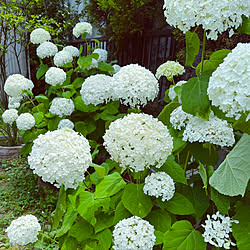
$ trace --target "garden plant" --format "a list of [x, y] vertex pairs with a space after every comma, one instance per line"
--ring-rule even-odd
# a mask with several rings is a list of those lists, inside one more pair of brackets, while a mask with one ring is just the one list
[[[27, 158], [30, 169], [44, 181], [53, 184], [59, 191], [56, 208], [51, 217], [51, 233], [45, 232], [34, 215], [26, 214], [11, 222], [6, 231], [11, 244], [26, 245], [32, 243], [35, 249], [47, 249], [51, 243], [63, 250], [76, 249], [198, 249], [249, 249], [249, 222], [250, 132], [249, 128], [250, 112], [249, 88], [250, 68], [250, 43], [240, 43], [232, 50], [225, 49], [214, 51], [209, 58], [205, 58], [206, 39], [216, 40], [221, 33], [226, 32], [231, 36], [236, 32], [250, 34], [250, 5], [244, 0], [197, 1], [165, 0], [163, 8], [167, 23], [185, 32], [186, 44], [186, 66], [194, 69], [197, 76], [175, 84], [175, 77], [185, 73], [185, 67], [174, 61], [169, 61], [159, 66], [155, 74], [135, 63], [121, 67], [107, 60], [109, 51], [98, 48], [93, 50], [88, 46], [88, 55], [82, 56], [83, 47], [59, 46], [52, 42], [50, 33], [42, 28], [34, 29], [30, 35], [30, 42], [38, 46], [36, 50], [40, 65], [36, 74], [37, 79], [44, 84], [44, 94], [34, 95], [32, 81], [18, 74], [12, 75], [6, 80], [4, 88], [9, 100], [9, 109], [2, 114], [3, 121], [18, 130], [25, 144], [21, 151]], [[141, 108], [157, 97], [159, 89], [158, 79], [165, 76], [171, 85], [165, 94], [165, 107], [157, 117], [141, 112]], [[92, 32], [92, 25], [82, 21], [73, 28], [73, 35], [86, 41], [86, 34]], [[194, 68], [193, 63], [201, 47], [202, 54], [200, 63]], [[198, 26], [205, 30], [201, 42], [196, 32]]]

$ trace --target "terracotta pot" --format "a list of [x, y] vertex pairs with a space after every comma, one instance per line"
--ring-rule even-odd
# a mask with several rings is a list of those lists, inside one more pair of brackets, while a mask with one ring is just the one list
[[6, 159], [18, 156], [20, 154], [20, 150], [24, 144], [16, 146], [5, 146], [7, 145], [1, 146], [1, 142], [5, 141], [2, 139], [5, 137], [1, 136], [0, 137], [0, 160], [2, 159]]

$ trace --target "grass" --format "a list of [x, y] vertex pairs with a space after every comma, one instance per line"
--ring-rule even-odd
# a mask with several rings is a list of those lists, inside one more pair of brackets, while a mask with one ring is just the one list
[[[15, 159], [0, 161], [0, 233], [0, 249], [13, 249], [10, 245], [6, 236], [5, 231], [10, 224], [12, 220], [17, 218], [22, 215], [31, 214], [35, 215], [38, 219], [41, 225], [43, 231], [50, 231], [49, 223], [51, 214], [55, 209], [57, 198], [57, 189], [50, 185], [43, 183], [30, 169], [27, 163], [27, 159], [23, 157], [19, 157]], [[25, 248], [13, 248], [16, 249], [34, 249], [30, 246], [25, 246]], [[58, 249], [47, 246], [43, 249]]]

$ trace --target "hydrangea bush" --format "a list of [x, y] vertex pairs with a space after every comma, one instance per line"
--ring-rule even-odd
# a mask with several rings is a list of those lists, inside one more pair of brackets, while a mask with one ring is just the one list
[[[87, 56], [82, 55], [83, 48], [64, 47], [58, 46], [58, 52], [48, 60], [44, 58], [37, 72], [37, 79], [45, 84], [45, 93], [36, 96], [32, 94], [31, 82], [19, 76], [14, 78], [19, 82], [17, 91], [13, 86], [12, 79], [7, 82], [6, 89], [11, 105], [21, 104], [18, 112], [11, 110], [2, 117], [14, 126], [21, 115], [27, 113], [34, 118], [34, 127], [20, 131], [25, 144], [21, 152], [28, 155], [28, 162], [32, 170], [44, 180], [60, 188], [56, 210], [52, 216], [51, 234], [46, 239], [57, 243], [60, 249], [185, 249], [192, 247], [201, 250], [215, 246], [227, 249], [237, 246], [239, 250], [246, 249], [247, 235], [246, 230], [249, 219], [248, 211], [250, 166], [249, 149], [250, 145], [249, 126], [249, 58], [243, 56], [248, 54], [249, 44], [240, 44], [231, 52], [227, 50], [215, 51], [209, 58], [205, 58], [205, 38], [201, 62], [195, 69], [196, 76], [175, 85], [175, 77], [184, 73], [185, 68], [177, 62], [169, 61], [159, 66], [158, 72], [152, 72], [137, 64], [126, 65], [120, 68], [108, 62], [107, 52], [99, 49], [95, 51], [90, 50]], [[228, 1], [215, 2], [211, 1], [190, 1], [165, 1], [164, 8], [167, 19], [171, 25], [176, 25], [185, 32], [194, 26], [209, 24], [208, 34], [211, 39], [229, 28], [236, 29], [247, 16], [247, 5], [242, 1], [231, 1], [233, 5], [227, 6]], [[159, 88], [158, 77], [166, 77], [172, 87], [164, 93], [166, 105], [157, 118], [140, 110], [158, 95]], [[193, 62], [198, 52], [195, 48], [198, 41], [194, 31], [191, 38], [189, 30], [186, 34], [187, 40], [187, 54], [186, 67], [193, 67]], [[84, 40], [87, 34], [92, 32], [91, 24], [78, 23], [73, 31], [73, 35]], [[32, 40], [39, 45], [52, 39], [46, 33], [38, 31]], [[26, 128], [30, 123], [27, 118], [20, 123]], [[43, 244], [43, 237], [38, 237], [37, 248]], [[246, 23], [241, 26], [241, 31], [248, 32]], [[23, 244], [12, 239], [11, 233], [9, 237], [12, 243]], [[219, 15], [215, 16], [215, 11], [220, 10]]]

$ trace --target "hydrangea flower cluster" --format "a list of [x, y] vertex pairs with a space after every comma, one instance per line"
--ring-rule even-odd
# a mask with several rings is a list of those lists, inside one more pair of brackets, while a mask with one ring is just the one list
[[184, 73], [185, 71], [184, 67], [177, 62], [173, 61], [168, 61], [165, 63], [160, 65], [157, 69], [156, 74], [156, 78], [158, 79], [162, 76], [166, 76], [169, 81], [172, 81], [174, 76], [176, 75], [180, 75]]
[[135, 216], [119, 221], [115, 226], [113, 233], [114, 250], [133, 250], [131, 249], [148, 250], [153, 249], [154, 243], [155, 245], [156, 238], [154, 234], [154, 228], [148, 221], [144, 220], [139, 217]]
[[9, 110], [5, 110], [3, 114], [2, 113], [2, 117], [5, 124], [6, 123], [12, 125], [14, 121], [18, 118], [18, 111], [15, 109], [7, 109]]
[[86, 78], [82, 85], [80, 92], [82, 99], [86, 105], [92, 104], [95, 105], [106, 102], [106, 103], [111, 100], [115, 100], [115, 97], [111, 95], [114, 94], [113, 87], [113, 78], [109, 76], [102, 74], [96, 74]]
[[167, 127], [160, 121], [150, 115], [144, 114], [132, 113], [111, 123], [103, 138], [104, 138], [104, 146], [111, 156], [112, 159], [119, 163], [121, 167], [125, 168], [127, 167], [133, 171], [138, 172], [143, 170], [152, 166], [159, 168], [163, 165], [169, 155], [170, 155], [173, 148], [173, 142]]
[[35, 243], [38, 239], [38, 232], [41, 231], [41, 227], [36, 217], [32, 215], [26, 215], [18, 218], [12, 221], [10, 225], [6, 230], [9, 239], [11, 244], [17, 244], [22, 246], [26, 245], [30, 243]]
[[10, 75], [7, 79], [4, 86], [4, 90], [8, 96], [15, 97], [19, 97], [21, 96], [23, 91], [26, 90], [32, 90], [34, 86], [33, 82], [22, 75], [20, 74], [12, 74], [14, 75]]
[[36, 50], [37, 56], [42, 59], [45, 59], [43, 58], [54, 56], [58, 51], [57, 46], [51, 42], [44, 42], [38, 46]]
[[84, 22], [80, 22], [82, 23], [77, 23], [73, 29], [73, 35], [77, 38], [78, 38], [82, 35], [81, 34], [85, 33], [89, 33], [91, 36], [92, 32], [92, 25], [90, 23]]
[[68, 119], [64, 119], [60, 120], [60, 121], [58, 125], [58, 129], [69, 128], [69, 129], [73, 129], [74, 127], [74, 123]]
[[72, 62], [73, 61], [73, 57], [71, 53], [65, 50], [62, 50], [55, 54], [54, 58], [53, 61], [54, 59], [54, 64], [58, 67], [64, 66], [64, 65]]
[[66, 79], [66, 74], [63, 69], [58, 68], [54, 67], [50, 67], [48, 71], [46, 72], [45, 77], [45, 81], [46, 83], [51, 85], [54, 86], [58, 85], [62, 85]]
[[178, 102], [181, 103], [181, 96], [176, 93], [175, 91], [175, 87], [179, 87], [186, 83], [188, 81], [179, 81], [176, 85], [171, 87], [169, 90], [168, 95], [171, 101], [172, 101], [174, 100], [177, 95], [178, 97]]
[[88, 70], [93, 69], [98, 67], [98, 61], [96, 59], [92, 58], [92, 62], [91, 63], [86, 69]]
[[51, 37], [48, 31], [47, 31], [42, 28], [38, 28], [34, 30], [33, 30], [30, 35], [30, 39], [31, 43], [36, 44], [40, 44], [44, 42], [48, 41], [52, 38]]
[[230, 217], [226, 216], [222, 216], [217, 210], [216, 214], [213, 214], [210, 218], [210, 215], [207, 215], [207, 220], [205, 220], [205, 225], [201, 225], [204, 227], [205, 231], [202, 235], [204, 237], [204, 241], [209, 243], [217, 247], [223, 247], [226, 249], [230, 249], [230, 246], [236, 246], [236, 244], [231, 241], [229, 233], [233, 232], [232, 231], [232, 223], [238, 223], [240, 222], [236, 220], [232, 220]]
[[233, 132], [233, 128], [228, 124], [226, 120], [222, 120], [217, 117], [211, 112], [209, 119], [210, 120], [206, 120], [195, 116], [190, 115], [183, 111], [181, 106], [180, 106], [172, 112], [170, 116], [170, 121], [175, 129], [179, 129], [179, 130], [183, 127], [185, 127], [183, 134], [183, 141], [196, 142], [209, 142], [213, 144], [218, 145], [222, 147], [228, 147], [232, 146], [235, 142], [234, 134]]
[[97, 53], [99, 56], [97, 60], [99, 62], [106, 62], [107, 60], [108, 54], [107, 50], [98, 48], [94, 50], [93, 53]]
[[155, 196], [156, 198], [161, 197], [163, 202], [166, 200], [170, 200], [174, 195], [175, 191], [175, 187], [173, 179], [166, 173], [164, 172], [155, 172], [145, 178], [145, 184], [143, 188], [144, 193], [150, 196]]
[[131, 107], [135, 107], [140, 105], [144, 106], [148, 101], [153, 101], [157, 95], [159, 91], [159, 85], [157, 80], [153, 74], [147, 69], [137, 64], [131, 64], [121, 68], [117, 73], [113, 75], [115, 83], [115, 87], [114, 91], [118, 94], [118, 98], [120, 99], [122, 103]]
[[234, 0], [230, 1], [226, 0], [206, 0], [202, 1], [196, 0], [164, 0], [163, 8], [167, 23], [172, 26], [177, 27], [185, 33], [193, 27], [197, 26], [202, 25], [203, 29], [207, 31], [207, 36], [209, 39], [216, 40], [218, 35], [230, 28], [229, 36], [233, 35], [234, 31], [233, 29], [237, 29], [242, 22], [242, 14], [249, 18], [250, 14], [250, 9], [249, 2], [244, 0]]
[[69, 45], [69, 46], [64, 47], [63, 50], [64, 51], [69, 52], [72, 56], [73, 57], [78, 57], [79, 55], [79, 51], [77, 47]]
[[117, 73], [121, 68], [118, 64], [115, 64], [111, 66], [115, 69], [114, 70], [113, 74]]
[[16, 120], [16, 124], [18, 129], [21, 130], [28, 130], [34, 127], [35, 123], [35, 118], [29, 113], [22, 113]]
[[9, 96], [8, 99], [8, 108], [11, 109], [16, 109], [20, 107], [20, 103], [23, 97], [21, 96], [13, 97]]
[[88, 140], [85, 137], [70, 129], [65, 128], [53, 131], [49, 131], [43, 135], [39, 135], [37, 139], [34, 140], [34, 145], [32, 146], [32, 150], [28, 158], [28, 162], [30, 166], [34, 173], [41, 177], [45, 182], [49, 182], [57, 187], [60, 187], [60, 185], [64, 185], [69, 188], [77, 188], [79, 182], [85, 179], [84, 175], [92, 160], [90, 152], [90, 148]]
[[249, 85], [250, 73], [250, 43], [240, 43], [224, 58], [224, 62], [220, 64], [218, 68], [215, 70], [210, 78], [207, 91], [209, 98], [212, 102], [212, 105], [217, 106], [229, 117], [234, 117], [238, 120], [243, 112], [249, 113], [250, 109], [250, 89]]
[[70, 99], [63, 98], [57, 97], [52, 100], [52, 103], [49, 109], [49, 113], [50, 111], [51, 113], [59, 116], [60, 117], [66, 116], [70, 116], [73, 112], [75, 108], [74, 106], [74, 102]]

